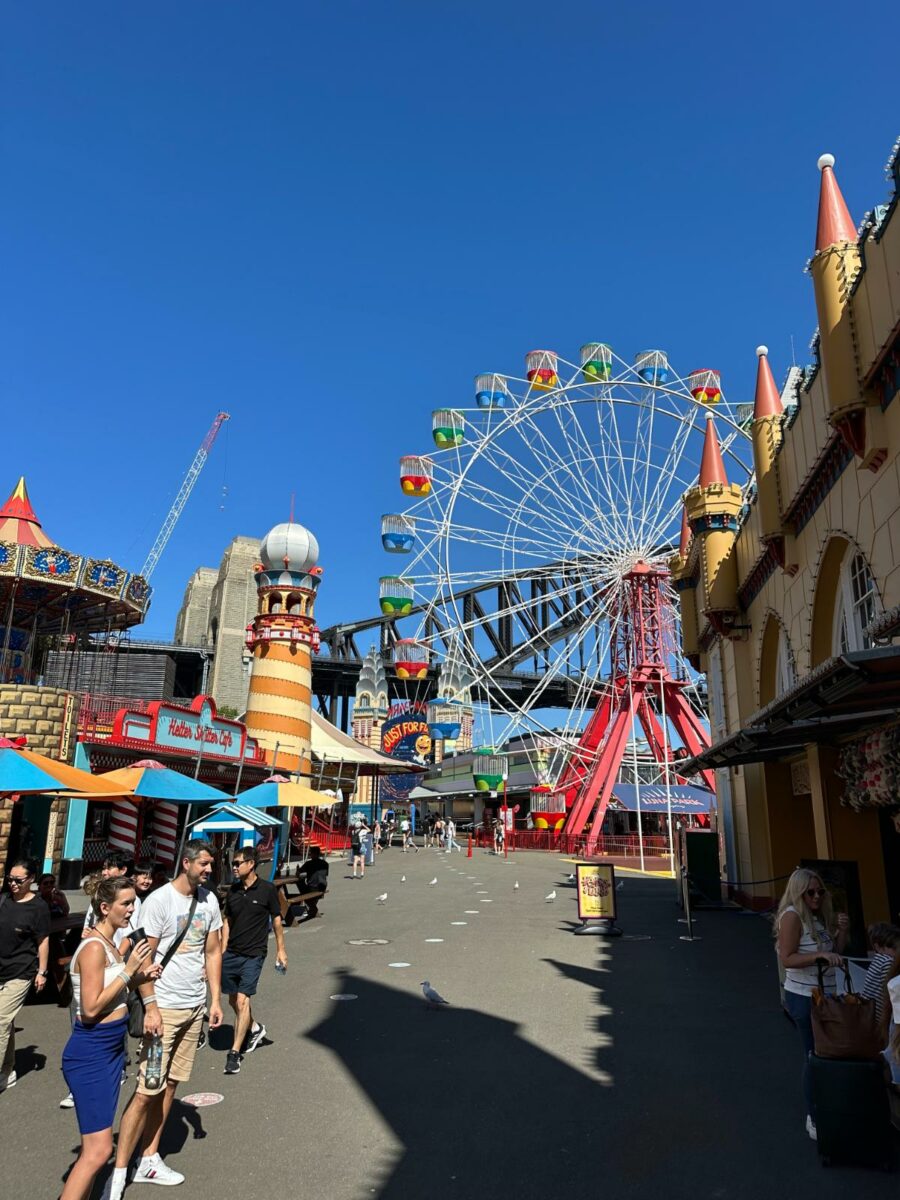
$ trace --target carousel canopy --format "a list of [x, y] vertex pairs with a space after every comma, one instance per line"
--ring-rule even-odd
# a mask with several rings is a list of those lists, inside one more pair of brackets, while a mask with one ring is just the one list
[[[25, 653], [34, 635], [61, 634], [72, 636], [125, 629], [144, 620], [151, 592], [145, 580], [107, 559], [88, 558], [57, 546], [45, 533], [29, 499], [25, 478], [21, 478], [0, 512], [0, 621], [5, 623], [12, 612], [11, 631], [3, 634], [8, 653]], [[3, 668], [9, 673], [9, 662]]]

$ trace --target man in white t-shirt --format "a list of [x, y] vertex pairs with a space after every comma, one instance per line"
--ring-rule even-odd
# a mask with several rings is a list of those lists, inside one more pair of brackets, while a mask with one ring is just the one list
[[[133, 1181], [172, 1186], [183, 1182], [184, 1176], [168, 1167], [157, 1152], [162, 1131], [172, 1105], [178, 1084], [189, 1080], [203, 1020], [209, 984], [209, 1028], [215, 1028], [223, 1022], [220, 995], [222, 954], [220, 934], [222, 919], [217, 897], [205, 887], [213, 864], [213, 851], [207, 842], [191, 841], [183, 848], [182, 871], [173, 882], [148, 895], [142, 907], [141, 920], [156, 961], [160, 961], [182, 930], [187, 930], [158, 980], [139, 989], [145, 1010], [137, 1090], [122, 1116], [115, 1166], [104, 1200], [122, 1200], [129, 1162], [140, 1139], [144, 1146]], [[147, 1053], [158, 1036], [162, 1044], [161, 1083], [156, 1089], [146, 1087]], [[189, 927], [188, 921], [194, 899], [196, 903]]]

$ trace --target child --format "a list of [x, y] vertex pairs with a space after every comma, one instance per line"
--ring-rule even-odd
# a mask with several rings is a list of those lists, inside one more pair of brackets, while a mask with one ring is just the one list
[[900, 951], [900, 929], [888, 923], [880, 922], [869, 926], [867, 931], [869, 942], [874, 954], [868, 968], [861, 995], [874, 1001], [879, 1022], [883, 1019], [886, 996], [886, 982], [896, 960], [896, 956]]

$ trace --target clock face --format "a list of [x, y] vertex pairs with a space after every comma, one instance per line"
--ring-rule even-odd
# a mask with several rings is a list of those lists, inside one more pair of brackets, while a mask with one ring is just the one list
[[71, 557], [67, 552], [61, 550], [45, 549], [40, 551], [34, 556], [33, 565], [35, 571], [51, 576], [60, 575], [68, 575], [71, 571], [72, 566]]

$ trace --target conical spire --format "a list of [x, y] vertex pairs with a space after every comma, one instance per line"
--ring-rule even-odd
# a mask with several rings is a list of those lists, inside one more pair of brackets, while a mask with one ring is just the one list
[[784, 411], [781, 400], [768, 360], [768, 347], [760, 346], [755, 350], [758, 357], [758, 369], [756, 385], [753, 417], [754, 421], [767, 417], [779, 415]]
[[15, 488], [0, 511], [0, 518], [20, 519], [32, 522], [40, 526], [39, 522], [30, 502], [24, 476], [21, 476]]
[[699, 483], [701, 487], [706, 487], [714, 484], [727, 485], [728, 483], [712, 412], [707, 412], [706, 416], [707, 422], [699, 476]]
[[22, 545], [44, 548], [50, 547], [54, 544], [44, 532], [30, 502], [24, 476], [19, 479], [18, 483], [6, 502], [0, 510], [0, 539]]
[[857, 241], [857, 232], [837, 182], [833, 169], [835, 160], [832, 154], [824, 154], [817, 160], [821, 176], [816, 245], [816, 251], [820, 252], [838, 243]]
[[686, 558], [691, 535], [690, 527], [688, 522], [687, 507], [683, 504], [682, 511], [682, 518], [679, 549], [679, 553], [682, 558]]

